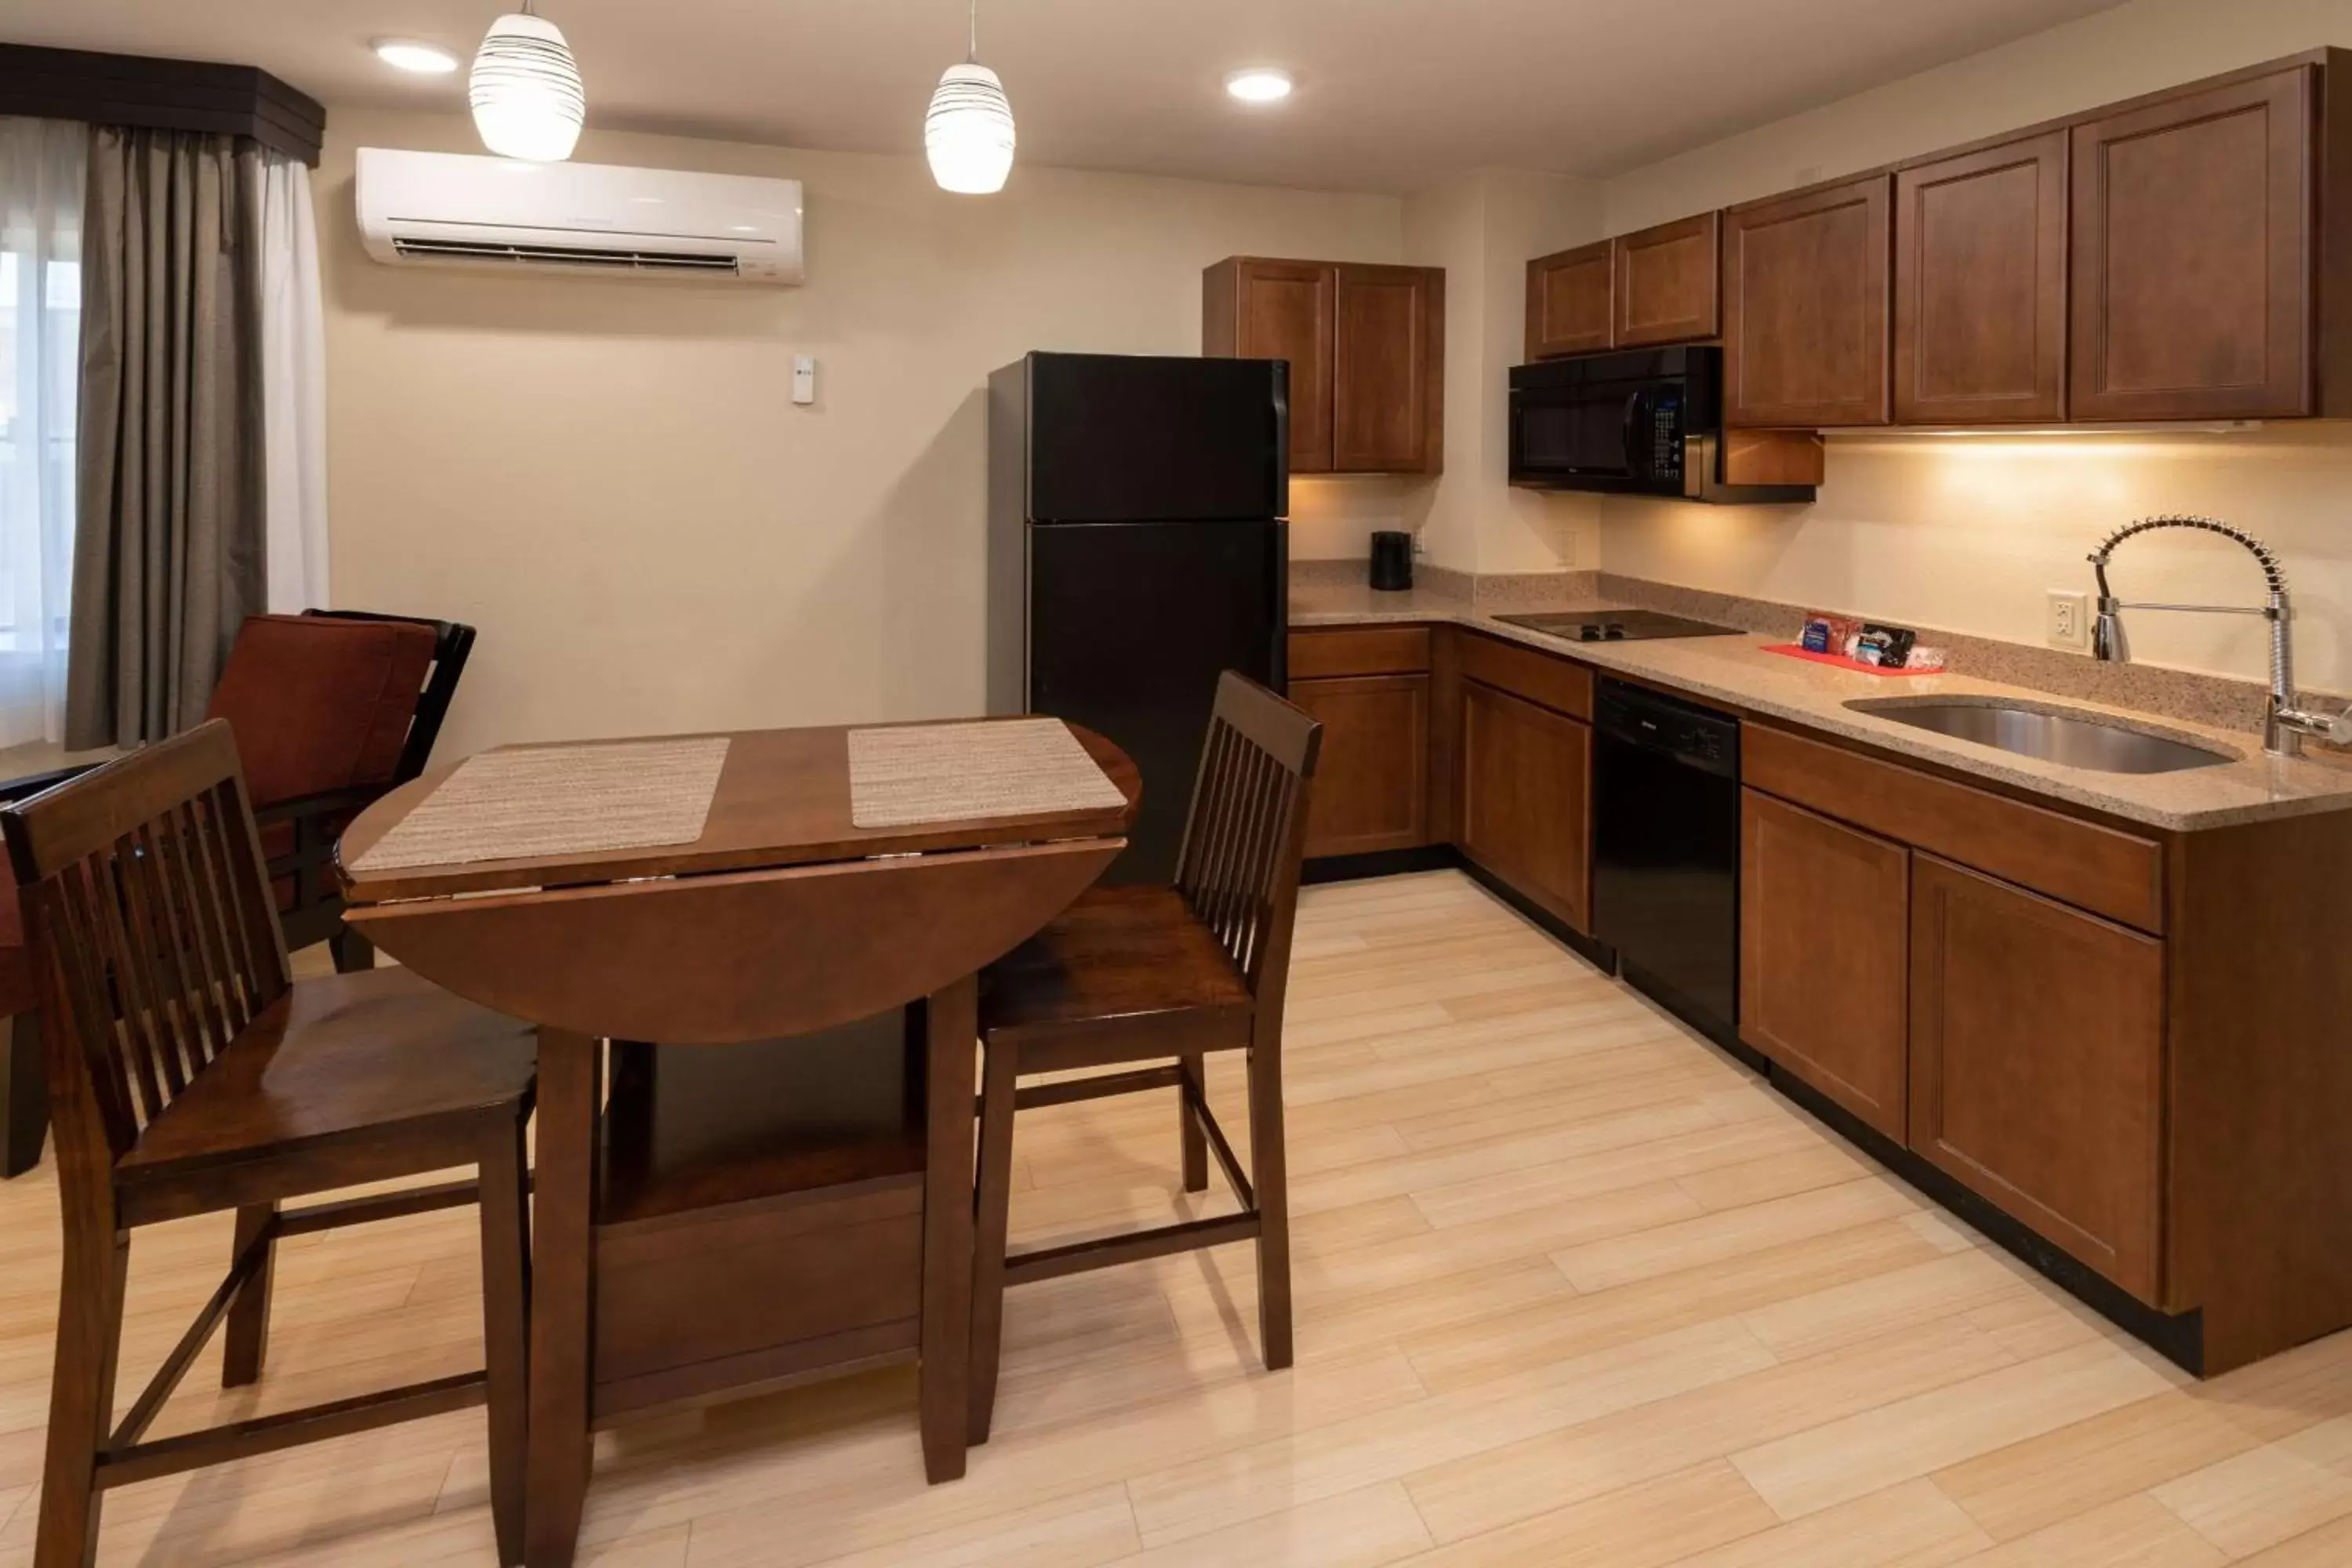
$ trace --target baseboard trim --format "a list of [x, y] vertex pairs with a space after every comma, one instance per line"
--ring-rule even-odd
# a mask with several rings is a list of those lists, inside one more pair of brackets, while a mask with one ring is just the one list
[[1402, 849], [1330, 857], [1307, 860], [1302, 867], [1301, 884], [1313, 885], [1454, 868], [1464, 862], [1451, 845], [1433, 845]]

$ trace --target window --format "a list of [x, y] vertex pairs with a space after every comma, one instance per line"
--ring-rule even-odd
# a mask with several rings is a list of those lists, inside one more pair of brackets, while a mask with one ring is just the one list
[[75, 511], [77, 392], [80, 299], [79, 235], [87, 131], [77, 123], [0, 117], [0, 746], [60, 739]]

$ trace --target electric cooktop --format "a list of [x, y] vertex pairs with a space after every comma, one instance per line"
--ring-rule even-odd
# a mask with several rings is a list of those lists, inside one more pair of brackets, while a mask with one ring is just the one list
[[1723, 626], [1654, 611], [1630, 609], [1618, 610], [1498, 616], [1497, 620], [1570, 641], [1593, 642], [1738, 635], [1738, 628]]

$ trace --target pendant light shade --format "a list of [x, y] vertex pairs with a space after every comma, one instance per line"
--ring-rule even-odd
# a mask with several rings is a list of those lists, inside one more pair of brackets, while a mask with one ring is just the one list
[[527, 12], [502, 16], [491, 26], [474, 60], [469, 81], [469, 100], [478, 133], [488, 151], [503, 156], [539, 162], [562, 161], [572, 153], [584, 118], [584, 93], [576, 64], [561, 30], [553, 23]]
[[943, 189], [956, 194], [992, 195], [1003, 189], [1015, 157], [1015, 127], [1009, 101], [996, 73], [977, 62], [976, 0], [971, 0], [971, 49], [966, 61], [945, 70], [930, 103], [925, 124], [925, 152], [936, 183]]

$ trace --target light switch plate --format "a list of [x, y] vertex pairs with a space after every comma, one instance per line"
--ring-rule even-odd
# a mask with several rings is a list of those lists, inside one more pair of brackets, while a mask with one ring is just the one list
[[2089, 596], [2085, 592], [2050, 590], [2047, 596], [2045, 638], [2050, 646], [2077, 651], [2087, 651], [2090, 646], [2090, 628]]

